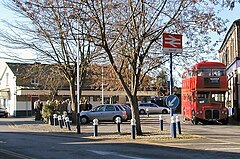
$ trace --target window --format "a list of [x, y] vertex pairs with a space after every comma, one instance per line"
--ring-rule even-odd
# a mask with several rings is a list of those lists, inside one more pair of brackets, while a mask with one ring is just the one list
[[106, 105], [105, 111], [115, 111], [115, 107], [112, 105], [108, 105], [107, 107]]
[[209, 103], [209, 93], [198, 93], [198, 103], [202, 103], [201, 104], [205, 103]]
[[31, 84], [39, 84], [39, 80], [35, 78], [34, 77], [31, 81]]
[[10, 85], [9, 84], [9, 73], [6, 73], [6, 86]]
[[212, 93], [211, 98], [211, 102], [224, 102], [225, 100], [224, 94], [222, 93]]
[[150, 107], [154, 107], [157, 108], [158, 106], [154, 104], [150, 104]]
[[198, 76], [211, 76], [211, 69], [199, 69], [198, 72]]
[[215, 76], [224, 76], [225, 74], [225, 69], [212, 69], [212, 75]]
[[115, 107], [116, 111], [122, 111], [120, 109], [122, 108], [117, 106]]
[[3, 99], [3, 105], [6, 109], [7, 103], [6, 105], [7, 101], [6, 99]]
[[142, 106], [147, 107], [151, 106], [148, 104], [143, 104]]
[[92, 110], [95, 111], [104, 111], [104, 106], [99, 106], [97, 107], [96, 107]]

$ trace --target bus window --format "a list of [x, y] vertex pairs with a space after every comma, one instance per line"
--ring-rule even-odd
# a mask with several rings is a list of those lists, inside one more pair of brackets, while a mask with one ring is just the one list
[[224, 76], [225, 75], [224, 71], [225, 73], [225, 69], [212, 69], [212, 75], [215, 76]]
[[224, 94], [222, 93], [212, 93], [211, 97], [211, 101], [214, 102], [224, 102], [225, 101]]
[[211, 69], [199, 69], [198, 72], [198, 76], [211, 76]]
[[208, 103], [209, 101], [209, 93], [198, 93], [198, 103], [202, 103], [200, 104], [204, 103]]

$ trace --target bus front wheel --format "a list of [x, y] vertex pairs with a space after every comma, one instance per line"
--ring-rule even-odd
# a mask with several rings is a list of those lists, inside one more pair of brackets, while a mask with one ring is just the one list
[[192, 111], [192, 119], [191, 120], [194, 125], [198, 125], [198, 120], [196, 116], [195, 115], [195, 111]]

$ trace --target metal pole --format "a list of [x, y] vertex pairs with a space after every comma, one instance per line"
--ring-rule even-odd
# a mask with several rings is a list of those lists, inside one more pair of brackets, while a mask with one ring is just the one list
[[[79, 48], [80, 50], [79, 45], [79, 35], [77, 35], [77, 109], [78, 107], [77, 114], [77, 133], [80, 134], [80, 94], [79, 85], [80, 81], [79, 80], [80, 76], [79, 61], [79, 55], [80, 57], [79, 52]], [[79, 20], [77, 23], [77, 27], [79, 30]], [[78, 32], [79, 34], [79, 31]]]
[[103, 79], [104, 73], [103, 75], [104, 72], [103, 67], [102, 65], [102, 104], [104, 104], [104, 77]]
[[[169, 87], [170, 91], [170, 95], [174, 94], [173, 93], [173, 83], [172, 70], [172, 62], [173, 64], [172, 59], [172, 54], [170, 51], [170, 89]], [[173, 116], [173, 110], [174, 109], [170, 108], [170, 116]]]

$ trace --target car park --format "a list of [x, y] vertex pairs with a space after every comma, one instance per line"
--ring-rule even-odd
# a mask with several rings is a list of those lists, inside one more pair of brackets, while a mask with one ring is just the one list
[[84, 111], [80, 112], [80, 119], [82, 124], [85, 124], [90, 122], [94, 120], [92, 119], [98, 119], [100, 121], [111, 121], [116, 122], [117, 117], [120, 117], [122, 122], [127, 120], [127, 114], [125, 108], [118, 104], [104, 104], [102, 105], [97, 106], [92, 109], [88, 111]]
[[0, 117], [4, 117], [7, 118], [8, 116], [8, 112], [6, 108], [2, 106], [0, 106]]
[[157, 114], [161, 113], [162, 114], [166, 114], [170, 112], [170, 109], [166, 107], [158, 106], [157, 104], [153, 103], [138, 103], [139, 113], [140, 114], [148, 114], [146, 113], [153, 114]]

